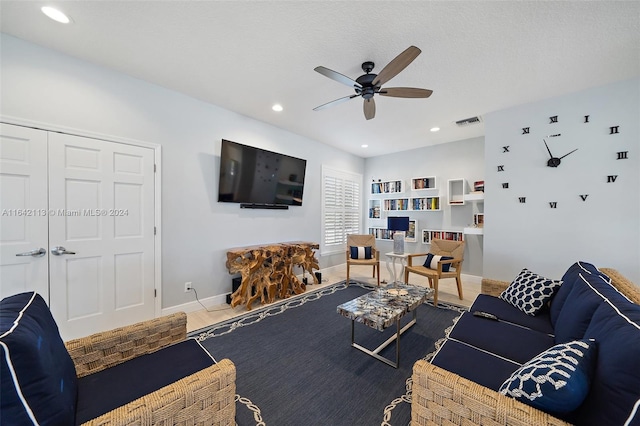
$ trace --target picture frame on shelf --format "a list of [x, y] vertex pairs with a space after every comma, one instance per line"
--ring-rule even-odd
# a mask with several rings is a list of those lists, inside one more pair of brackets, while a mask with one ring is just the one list
[[406, 231], [405, 240], [407, 242], [416, 242], [416, 220], [410, 220], [409, 223], [409, 229], [410, 230]]

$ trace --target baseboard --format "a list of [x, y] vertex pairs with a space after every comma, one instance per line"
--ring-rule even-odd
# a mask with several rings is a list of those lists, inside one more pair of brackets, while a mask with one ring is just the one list
[[[170, 307], [164, 308], [161, 310], [163, 316], [171, 314], [178, 312], [192, 312], [196, 311], [203, 310], [203, 306], [196, 300], [194, 301]], [[230, 306], [226, 304], [226, 296], [227, 294], [218, 295], [202, 299], [199, 301], [208, 309], [214, 307], [218, 307], [221, 305]], [[195, 293], [194, 298], [195, 300]]]
[[480, 276], [471, 275], [467, 274], [461, 274], [462, 281], [465, 283], [469, 283], [474, 284], [481, 285], [482, 277]]

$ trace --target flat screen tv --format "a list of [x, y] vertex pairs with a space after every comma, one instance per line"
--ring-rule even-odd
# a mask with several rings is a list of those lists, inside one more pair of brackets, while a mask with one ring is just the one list
[[256, 207], [302, 205], [306, 165], [306, 160], [222, 139], [218, 196], [218, 202], [226, 202], [239, 203]]

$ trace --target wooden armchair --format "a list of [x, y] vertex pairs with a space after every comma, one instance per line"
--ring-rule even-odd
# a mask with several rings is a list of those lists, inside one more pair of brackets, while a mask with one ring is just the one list
[[[375, 236], [369, 234], [365, 235], [351, 234], [347, 236], [347, 248], [346, 253], [347, 273], [346, 278], [347, 286], [349, 285], [350, 269], [351, 266], [360, 265], [371, 265], [373, 268], [373, 277], [377, 277], [377, 284], [380, 285], [380, 270], [379, 253], [375, 246]], [[350, 247], [371, 247], [371, 259], [356, 258], [352, 258]]]
[[[464, 241], [453, 241], [449, 240], [433, 239], [431, 242], [431, 248], [429, 253], [414, 254], [410, 254], [407, 259], [407, 266], [405, 267], [404, 280], [408, 284], [409, 273], [415, 273], [427, 277], [429, 282], [430, 287], [434, 288], [434, 305], [437, 306], [438, 298], [438, 283], [441, 278], [455, 278], [457, 285], [459, 298], [463, 300], [462, 284], [460, 275], [464, 256]], [[425, 257], [430, 253], [436, 255], [451, 257], [454, 259], [448, 260], [440, 260], [437, 264], [437, 268], [427, 268], [421, 264], [417, 265], [413, 265], [413, 259], [417, 257]], [[445, 272], [442, 267], [447, 264], [450, 265], [449, 271]]]

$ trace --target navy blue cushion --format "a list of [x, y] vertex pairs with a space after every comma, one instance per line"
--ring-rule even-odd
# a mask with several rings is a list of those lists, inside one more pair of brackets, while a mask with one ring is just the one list
[[595, 310], [604, 302], [604, 298], [607, 298], [618, 291], [610, 284], [610, 280], [605, 275], [599, 274], [588, 274], [578, 273], [579, 277], [574, 283], [571, 291], [567, 297], [565, 302], [557, 318], [555, 330], [555, 339], [556, 343], [560, 343], [584, 338], [584, 334], [590, 323]]
[[78, 382], [78, 403], [76, 424], [81, 424], [137, 399], [214, 364], [214, 361], [207, 351], [194, 339], [189, 339], [150, 354], [144, 355], [99, 372], [80, 378]]
[[595, 371], [590, 391], [584, 403], [571, 421], [577, 424], [600, 425], [640, 425], [640, 306], [631, 302], [618, 292], [609, 296], [605, 302], [601, 304], [594, 314], [591, 322], [585, 333], [585, 338], [594, 338], [598, 344], [598, 354]]
[[461, 341], [470, 345], [521, 364], [526, 362], [536, 355], [554, 345], [554, 339], [550, 335], [500, 321], [496, 321], [474, 316], [470, 312], [466, 312], [460, 318], [448, 337]]
[[[441, 260], [450, 260], [454, 259], [453, 257], [436, 255], [429, 253], [427, 256], [423, 266], [430, 269], [438, 269], [438, 262]], [[442, 272], [449, 272], [451, 264], [449, 263], [443, 263], [442, 266]]]
[[561, 285], [563, 281], [549, 279], [534, 273], [529, 270], [524, 268], [509, 286], [508, 288], [501, 293], [499, 297], [529, 315], [535, 315], [543, 310], [554, 295]]
[[363, 247], [359, 246], [350, 246], [350, 258], [353, 259], [371, 259], [372, 257], [372, 247], [370, 246]]
[[585, 274], [600, 274], [600, 271], [593, 265], [587, 262], [579, 261], [570, 266], [561, 279], [562, 284], [551, 301], [549, 310], [550, 314], [550, 319], [553, 327], [555, 328], [560, 311], [567, 297], [571, 291], [574, 283], [578, 278], [578, 274], [582, 273]]
[[497, 297], [480, 293], [475, 300], [469, 311], [473, 313], [475, 311], [487, 312], [496, 315], [499, 319], [523, 326], [527, 328], [552, 335], [555, 334], [550, 321], [548, 311], [542, 312], [535, 316], [527, 315], [510, 304]]
[[533, 358], [512, 374], [502, 385], [499, 390], [502, 394], [514, 397], [522, 402], [546, 412], [555, 414], [572, 412], [580, 406], [588, 393], [596, 359], [597, 345], [595, 341], [579, 340], [556, 345]]
[[33, 292], [28, 292], [8, 297], [0, 301], [0, 367], [1, 387], [0, 403], [1, 421], [13, 424], [68, 425], [74, 424], [77, 393], [77, 381], [75, 367], [59, 334], [58, 328], [46, 303], [41, 296]]
[[[497, 391], [501, 384], [521, 365], [511, 361], [492, 355], [462, 343], [451, 340], [447, 340], [439, 350], [435, 356], [431, 361], [431, 363], [474, 382], [491, 389]], [[482, 369], [477, 367], [482, 365]]]

